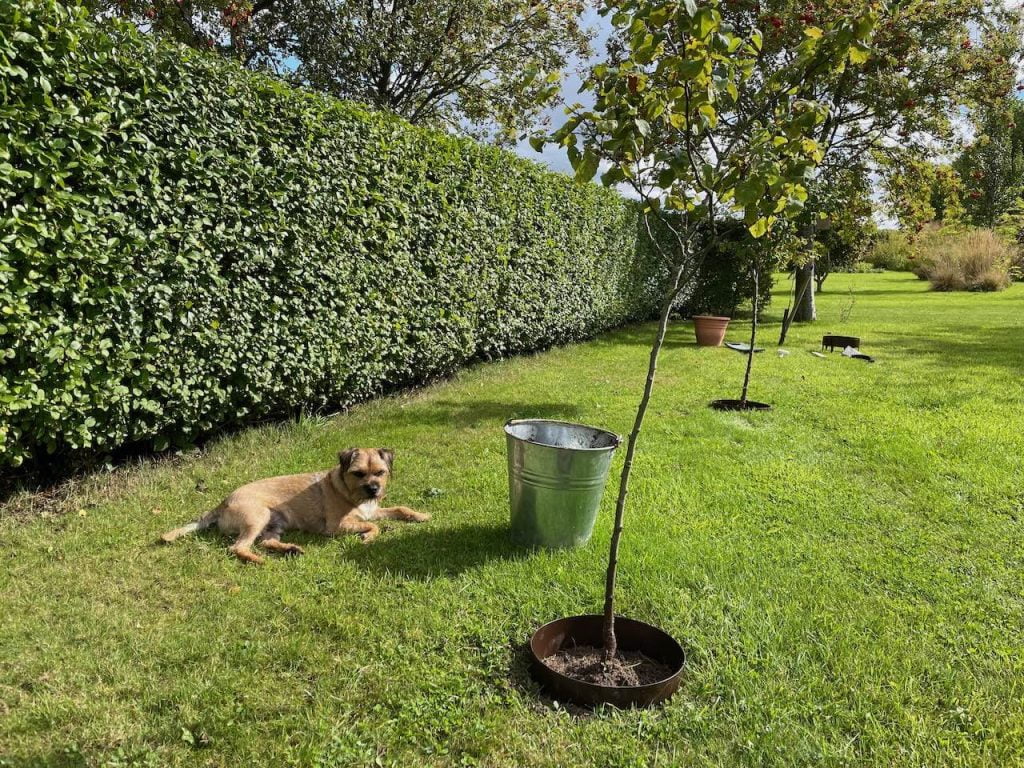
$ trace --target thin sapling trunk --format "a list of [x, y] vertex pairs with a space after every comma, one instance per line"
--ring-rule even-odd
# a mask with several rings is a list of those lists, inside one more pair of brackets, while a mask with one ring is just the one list
[[683, 257], [673, 271], [671, 278], [671, 288], [667, 291], [661, 310], [660, 320], [655, 340], [651, 349], [646, 381], [642, 397], [638, 407], [633, 427], [628, 439], [623, 468], [621, 473], [606, 578], [603, 631], [603, 659], [606, 664], [616, 656], [617, 642], [614, 625], [614, 604], [618, 549], [623, 527], [623, 520], [633, 460], [638, 440], [654, 384], [659, 354], [663, 344], [673, 303], [679, 291], [681, 279], [685, 264]]
[[759, 268], [753, 267], [752, 272], [754, 284], [753, 301], [753, 313], [749, 346], [745, 373], [740, 401], [741, 407], [746, 408], [748, 391], [754, 355], [758, 322], [759, 300]]

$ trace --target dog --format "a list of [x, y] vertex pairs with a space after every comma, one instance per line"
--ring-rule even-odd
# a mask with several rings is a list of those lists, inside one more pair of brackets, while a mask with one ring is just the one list
[[169, 543], [185, 535], [217, 525], [221, 531], [238, 536], [229, 550], [243, 561], [259, 564], [265, 559], [251, 550], [256, 543], [266, 550], [286, 555], [300, 555], [304, 551], [299, 545], [280, 541], [281, 534], [288, 530], [299, 530], [331, 536], [357, 533], [365, 544], [373, 541], [381, 532], [373, 520], [392, 519], [425, 523], [431, 516], [404, 506], [380, 507], [393, 467], [394, 451], [384, 448], [351, 448], [340, 453], [338, 465], [326, 471], [275, 477], [254, 482], [236, 489], [218, 506], [201, 519], [161, 535], [161, 541]]

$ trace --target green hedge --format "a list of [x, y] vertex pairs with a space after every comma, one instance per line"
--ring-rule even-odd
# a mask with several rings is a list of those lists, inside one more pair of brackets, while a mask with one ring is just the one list
[[346, 404], [449, 372], [473, 358], [502, 356], [578, 339], [653, 313], [664, 273], [639, 231], [635, 207], [610, 191], [584, 186], [499, 150], [426, 130], [247, 72], [208, 56], [155, 43], [128, 26], [96, 27], [79, 7], [50, 0], [21, 0], [0, 5], [0, 454], [0, 467], [55, 453], [64, 456], [131, 445], [183, 444], [220, 427], [306, 407]]

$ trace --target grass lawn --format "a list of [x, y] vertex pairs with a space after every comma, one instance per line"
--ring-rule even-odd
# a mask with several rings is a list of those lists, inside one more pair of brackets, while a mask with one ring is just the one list
[[[688, 323], [671, 328], [637, 462], [621, 557], [620, 610], [668, 629], [689, 651], [688, 667], [679, 694], [661, 709], [578, 716], [541, 702], [527, 676], [522, 647], [532, 628], [555, 617], [599, 610], [614, 496], [609, 488], [594, 539], [586, 549], [552, 554], [517, 551], [507, 541], [507, 483], [502, 425], [508, 417], [562, 417], [628, 432], [642, 385], [652, 326], [627, 328], [585, 344], [471, 369], [446, 384], [364, 405], [340, 417], [246, 430], [175, 461], [155, 461], [78, 482], [62, 513], [25, 514], [25, 498], [0, 511], [0, 766], [510, 766], [1023, 765], [1024, 742], [1024, 284], [1000, 294], [933, 294], [909, 274], [831, 275], [820, 298], [820, 322], [792, 330], [784, 359], [774, 353], [784, 295], [771, 306], [750, 396], [776, 405], [772, 413], [721, 414], [704, 407], [714, 397], [737, 397], [745, 358], [727, 349], [697, 349]], [[225, 555], [226, 541], [213, 531], [165, 547], [151, 544], [160, 532], [200, 515], [236, 486], [255, 478], [326, 467], [349, 445], [390, 445], [398, 451], [391, 500], [434, 513], [426, 525], [389, 524], [375, 544], [292, 535], [307, 555], [254, 568]], [[828, 331], [860, 335], [877, 364], [808, 354]], [[736, 322], [728, 337], [744, 341], [749, 326]]]

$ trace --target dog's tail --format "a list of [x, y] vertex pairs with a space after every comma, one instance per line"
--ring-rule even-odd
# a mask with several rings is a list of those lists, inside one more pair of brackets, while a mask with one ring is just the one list
[[222, 510], [222, 506], [218, 506], [201, 518], [197, 520], [175, 529], [167, 532], [161, 535], [160, 540], [165, 543], [170, 543], [181, 537], [210, 527], [215, 524], [218, 520]]

